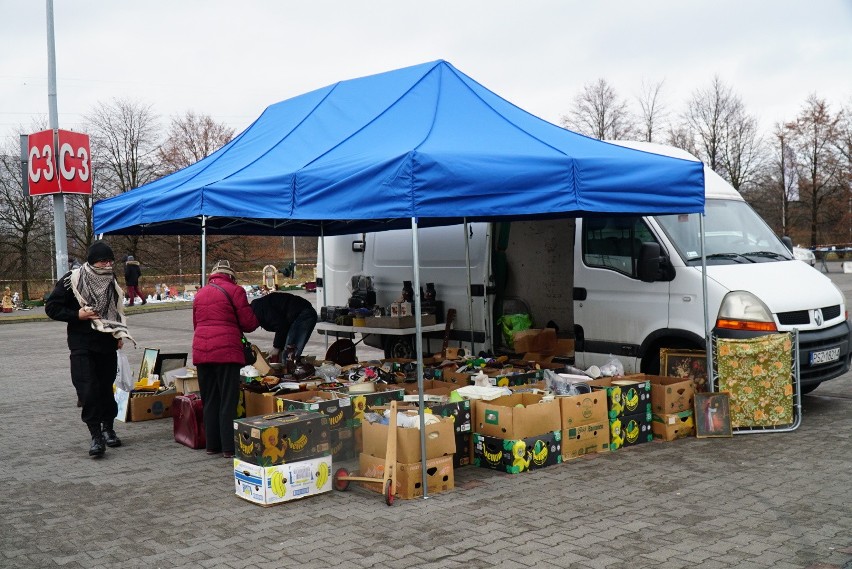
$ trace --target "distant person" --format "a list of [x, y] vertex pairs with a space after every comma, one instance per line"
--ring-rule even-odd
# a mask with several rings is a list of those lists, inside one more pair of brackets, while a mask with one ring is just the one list
[[134, 256], [129, 255], [125, 263], [125, 268], [124, 275], [129, 301], [128, 305], [133, 307], [136, 296], [142, 300], [141, 304], [144, 305], [148, 302], [143, 295], [139, 286], [139, 282], [142, 275], [139, 261], [135, 260]]
[[289, 345], [295, 346], [295, 354], [297, 358], [301, 355], [313, 331], [318, 319], [317, 314], [310, 301], [299, 296], [279, 291], [272, 291], [252, 301], [250, 305], [262, 328], [275, 334], [273, 341], [273, 347], [270, 353], [270, 360], [275, 363], [281, 359], [281, 352]]
[[206, 439], [206, 452], [210, 455], [222, 453], [225, 458], [232, 458], [234, 453], [234, 439], [233, 422], [236, 417], [239, 398], [239, 370], [246, 364], [241, 341], [242, 334], [255, 330], [259, 324], [248, 302], [246, 292], [242, 287], [236, 284], [236, 275], [228, 260], [219, 260], [212, 269], [208, 284], [197, 291], [193, 305], [193, 327], [192, 360], [197, 369], [200, 390], [203, 403], [203, 417]]
[[117, 405], [112, 392], [117, 370], [117, 349], [122, 349], [125, 338], [136, 344], [128, 333], [123, 308], [123, 293], [113, 272], [114, 258], [112, 249], [103, 241], [96, 241], [89, 249], [86, 263], [62, 276], [45, 302], [45, 312], [51, 319], [67, 322], [67, 341], [70, 352], [70, 367], [71, 379], [82, 407], [81, 418], [88, 428], [91, 438], [89, 456], [100, 459], [105, 453], [106, 447], [120, 447], [122, 443], [114, 429]]

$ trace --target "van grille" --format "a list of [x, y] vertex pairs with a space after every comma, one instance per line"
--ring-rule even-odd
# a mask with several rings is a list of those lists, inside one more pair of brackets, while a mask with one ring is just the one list
[[[795, 311], [780, 313], [778, 315], [778, 320], [781, 325], [789, 326], [802, 325], [810, 324], [810, 311], [806, 310]], [[824, 307], [821, 309], [824, 323], [840, 316], [840, 305], [833, 305], [835, 306]]]

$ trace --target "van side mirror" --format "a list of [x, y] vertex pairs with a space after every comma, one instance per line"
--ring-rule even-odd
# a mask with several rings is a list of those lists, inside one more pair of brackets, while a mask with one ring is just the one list
[[784, 235], [781, 239], [784, 244], [788, 249], [792, 254], [793, 248], [793, 244], [792, 239], [788, 236]]
[[637, 263], [637, 273], [640, 280], [644, 282], [651, 282], [671, 280], [674, 275], [667, 257], [662, 252], [661, 246], [655, 242], [642, 242]]

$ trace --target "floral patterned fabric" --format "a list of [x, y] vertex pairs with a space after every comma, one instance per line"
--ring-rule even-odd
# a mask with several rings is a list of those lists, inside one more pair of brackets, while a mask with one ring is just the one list
[[747, 339], [717, 339], [715, 356], [718, 379], [717, 391], [730, 393], [730, 406], [731, 424], [733, 428], [742, 427], [775, 426], [793, 424], [793, 415], [792, 338], [788, 332]]

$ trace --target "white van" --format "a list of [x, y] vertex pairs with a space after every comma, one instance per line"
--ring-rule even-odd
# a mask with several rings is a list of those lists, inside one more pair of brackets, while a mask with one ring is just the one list
[[[435, 283], [438, 299], [458, 312], [451, 339], [478, 352], [499, 350], [501, 341], [494, 313], [530, 311], [536, 328], [554, 324], [562, 336], [576, 337], [575, 365], [584, 368], [617, 357], [627, 372], [659, 373], [659, 348], [703, 349], [705, 345], [699, 214], [645, 217], [605, 216], [571, 220], [471, 224], [468, 229], [470, 265], [467, 269], [463, 226], [423, 229], [419, 231], [421, 284]], [[794, 260], [790, 250], [731, 186], [705, 166], [705, 241], [707, 264], [707, 310], [716, 336], [735, 338], [799, 329], [802, 392], [809, 392], [822, 382], [842, 375], [849, 369], [850, 327], [844, 295], [827, 277], [808, 265]], [[329, 306], [347, 305], [349, 277], [359, 273], [372, 276], [378, 304], [385, 305], [399, 298], [404, 280], [413, 280], [411, 234], [410, 230], [326, 238], [325, 286]], [[413, 355], [413, 337], [368, 336], [364, 342], [384, 349], [389, 356]], [[688, 159], [696, 159], [680, 149], [648, 143], [615, 142], [633, 148]], [[321, 306], [324, 292], [318, 289], [317, 301]], [[467, 293], [468, 277], [471, 283], [471, 305]], [[321, 255], [317, 274], [323, 275]]]

